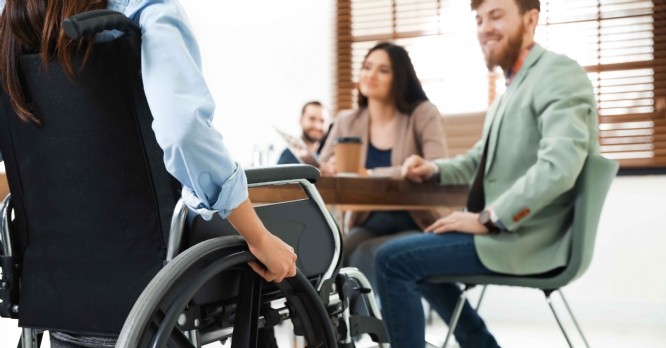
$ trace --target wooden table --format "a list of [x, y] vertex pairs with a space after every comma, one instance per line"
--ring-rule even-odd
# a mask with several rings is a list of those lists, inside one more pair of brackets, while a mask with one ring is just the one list
[[[372, 210], [414, 210], [437, 207], [463, 207], [466, 202], [468, 186], [438, 186], [431, 183], [418, 184], [404, 180], [370, 177], [345, 177], [323, 176], [317, 181], [316, 186], [325, 203], [334, 207], [338, 210], [345, 211]], [[253, 203], [258, 204], [301, 199], [306, 197], [302, 189], [295, 185], [282, 185], [250, 189], [250, 198]], [[0, 173], [0, 200], [9, 192], [5, 173]]]
[[[438, 186], [431, 182], [419, 184], [404, 180], [372, 177], [351, 177], [323, 176], [317, 181], [316, 186], [325, 203], [343, 211], [372, 210], [414, 210], [438, 207], [461, 207], [465, 205], [467, 197], [468, 187], [464, 185]], [[250, 198], [253, 203], [258, 204], [300, 199], [305, 198], [305, 194], [297, 185], [281, 185], [255, 188], [250, 188]]]

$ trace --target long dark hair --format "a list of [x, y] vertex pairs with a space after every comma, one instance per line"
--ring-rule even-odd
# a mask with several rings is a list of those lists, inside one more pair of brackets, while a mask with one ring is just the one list
[[7, 0], [0, 21], [0, 76], [4, 88], [9, 97], [12, 107], [20, 118], [25, 121], [41, 124], [41, 121], [30, 106], [29, 97], [23, 89], [19, 63], [20, 54], [35, 53], [41, 53], [43, 65], [55, 60], [61, 61], [65, 70], [71, 77], [74, 73], [70, 58], [78, 50], [85, 49], [87, 58], [93, 48], [93, 40], [86, 42], [82, 40], [74, 41], [68, 38], [61, 29], [61, 24], [63, 20], [76, 14], [90, 10], [107, 8], [107, 0]]
[[[415, 70], [407, 52], [403, 47], [389, 42], [380, 42], [368, 51], [364, 59], [364, 62], [371, 53], [377, 50], [384, 50], [388, 55], [391, 62], [393, 75], [392, 98], [395, 102], [396, 107], [399, 111], [408, 115], [422, 102], [428, 99], [417, 77]], [[368, 98], [358, 91], [358, 104], [359, 108], [365, 108], [368, 104]]]

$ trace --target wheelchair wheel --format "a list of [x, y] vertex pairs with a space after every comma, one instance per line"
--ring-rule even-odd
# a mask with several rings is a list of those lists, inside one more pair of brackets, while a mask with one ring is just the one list
[[[168, 347], [199, 347], [210, 342], [195, 342], [177, 328], [182, 315], [197, 292], [212, 278], [226, 271], [238, 271], [242, 274], [237, 293], [231, 338], [232, 347], [255, 347], [260, 307], [262, 303], [261, 283], [264, 281], [247, 266], [247, 262], [255, 260], [254, 256], [247, 250], [247, 245], [242, 238], [234, 236], [209, 239], [188, 249], [166, 265], [146, 287], [135, 304], [123, 326], [116, 347], [121, 348]], [[336, 338], [327, 313], [317, 293], [305, 276], [299, 271], [296, 276], [275, 285], [288, 304], [290, 318], [310, 347], [336, 347]]]

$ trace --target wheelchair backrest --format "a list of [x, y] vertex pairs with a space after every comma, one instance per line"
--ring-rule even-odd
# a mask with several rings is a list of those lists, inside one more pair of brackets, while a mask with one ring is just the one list
[[4, 91], [0, 91], [0, 146], [5, 164], [15, 212], [12, 228], [19, 241], [16, 252], [23, 260], [19, 306], [19, 325], [26, 327], [47, 328], [79, 333], [118, 333], [134, 302], [145, 286], [163, 265], [171, 216], [181, 188], [165, 169], [160, 149], [151, 128], [152, 118], [143, 90], [141, 76], [140, 35], [127, 35], [111, 42], [96, 44], [88, 61], [83, 65], [83, 54], [74, 57], [75, 77], [69, 78], [58, 61], [44, 67], [39, 54], [27, 54], [20, 57], [21, 77], [31, 105], [43, 122], [42, 126], [21, 121], [14, 112]]

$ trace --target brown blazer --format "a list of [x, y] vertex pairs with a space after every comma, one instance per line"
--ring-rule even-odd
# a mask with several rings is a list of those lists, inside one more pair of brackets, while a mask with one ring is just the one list
[[[430, 160], [447, 157], [448, 151], [440, 114], [435, 105], [428, 101], [424, 101], [415, 108], [411, 115], [406, 115], [396, 110], [398, 132], [394, 147], [391, 152], [391, 167], [375, 168], [371, 175], [384, 177], [401, 178], [401, 165], [411, 154], [416, 154]], [[334, 143], [336, 138], [346, 136], [356, 136], [362, 138], [362, 145], [361, 164], [366, 162], [369, 137], [369, 126], [370, 118], [367, 108], [357, 110], [344, 110], [339, 113], [332, 128], [320, 155], [320, 160], [323, 164], [333, 156]], [[436, 210], [410, 211], [416, 223], [423, 229], [442, 216]], [[350, 227], [358, 226], [368, 218], [370, 211], [352, 214]]]

